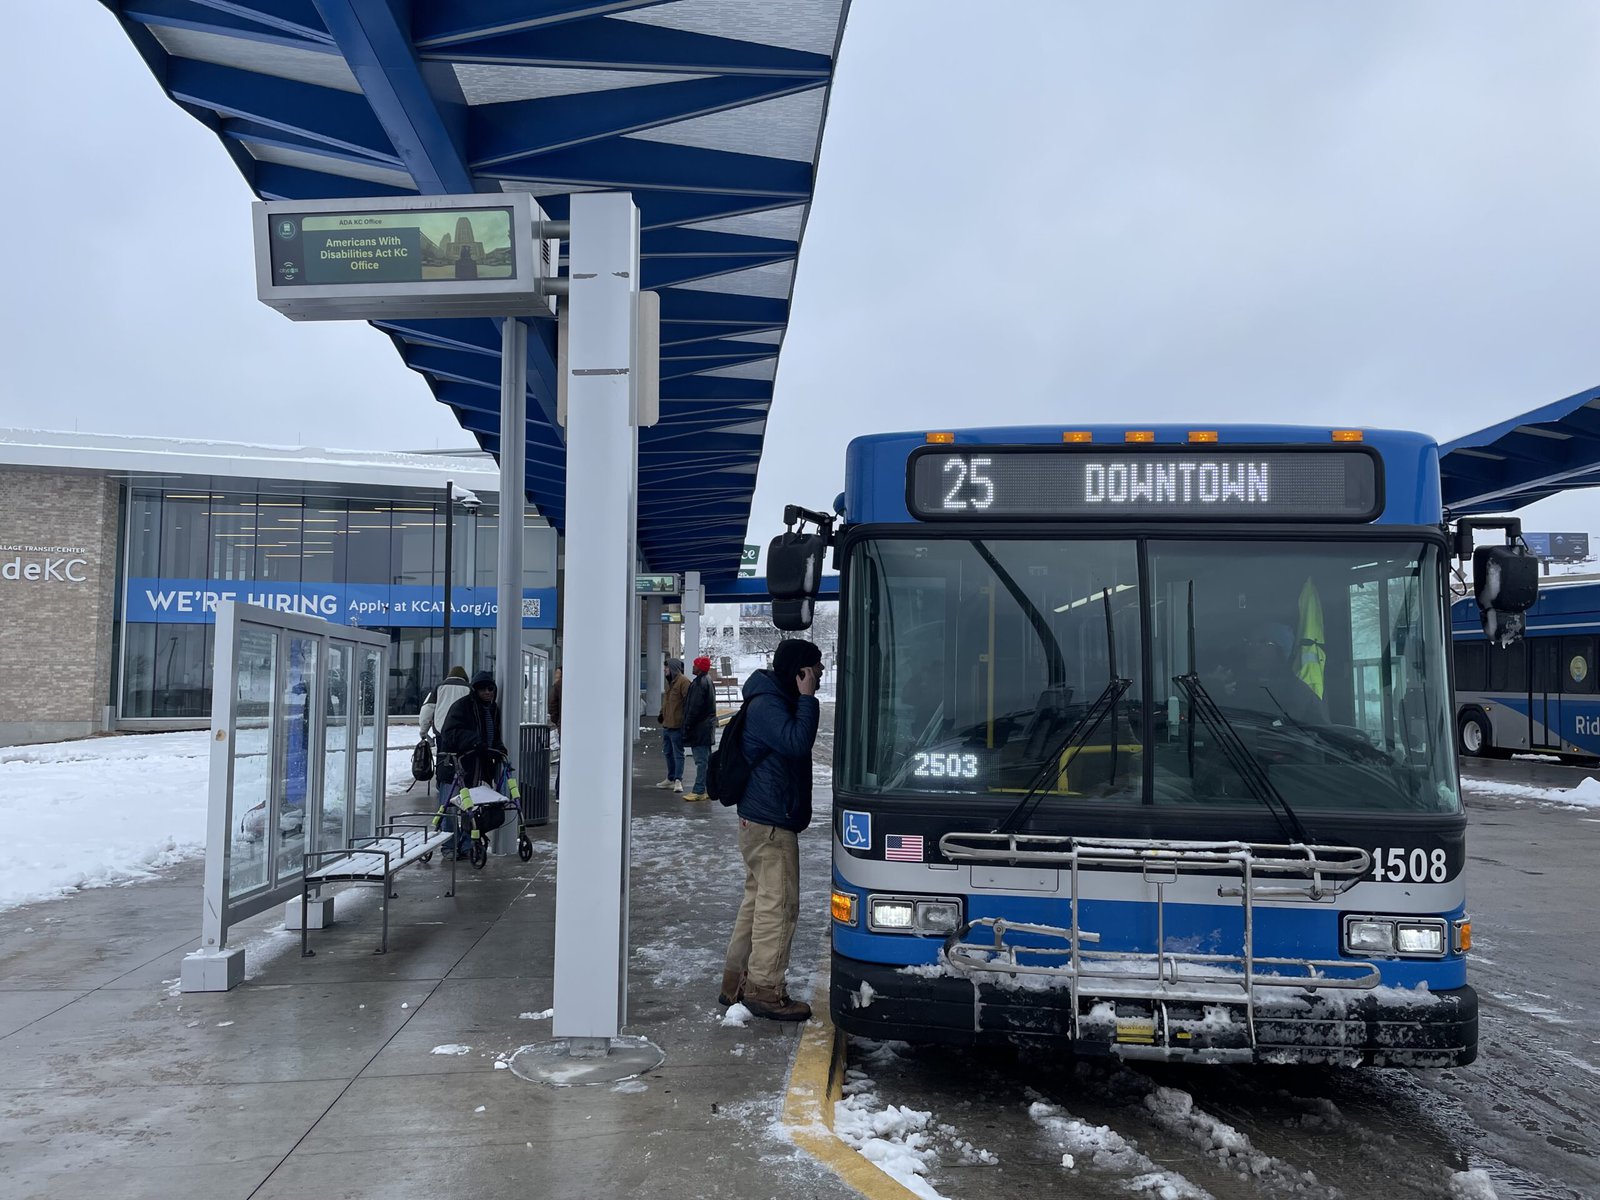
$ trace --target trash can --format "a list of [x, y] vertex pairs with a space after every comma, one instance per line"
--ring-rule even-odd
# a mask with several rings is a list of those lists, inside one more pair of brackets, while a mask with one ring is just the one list
[[540, 723], [525, 723], [520, 725], [519, 748], [519, 778], [524, 823], [533, 826], [548, 825], [550, 814], [551, 784], [551, 726]]

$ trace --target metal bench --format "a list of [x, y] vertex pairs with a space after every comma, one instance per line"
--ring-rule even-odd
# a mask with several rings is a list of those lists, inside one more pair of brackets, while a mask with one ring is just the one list
[[453, 847], [455, 832], [435, 829], [430, 813], [398, 814], [386, 822], [377, 836], [353, 839], [344, 850], [306, 852], [301, 909], [302, 957], [314, 956], [315, 952], [309, 949], [307, 924], [309, 895], [312, 888], [338, 882], [382, 884], [384, 891], [382, 946], [374, 953], [386, 953], [389, 922], [389, 900], [398, 897], [391, 887], [394, 874], [411, 864], [429, 859], [435, 851], [450, 846], [451, 884], [446, 896], [454, 896], [456, 881], [456, 857]]

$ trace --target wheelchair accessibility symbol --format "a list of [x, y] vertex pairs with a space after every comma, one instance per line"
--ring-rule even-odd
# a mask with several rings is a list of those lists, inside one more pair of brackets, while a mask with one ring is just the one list
[[859, 850], [870, 850], [872, 845], [871, 824], [871, 814], [845, 810], [843, 816], [842, 844], [848, 849]]

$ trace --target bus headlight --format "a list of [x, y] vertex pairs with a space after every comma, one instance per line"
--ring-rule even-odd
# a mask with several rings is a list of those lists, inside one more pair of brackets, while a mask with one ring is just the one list
[[930, 935], [947, 935], [960, 925], [961, 901], [955, 897], [883, 896], [870, 896], [866, 905], [868, 929], [875, 932], [899, 932]]
[[1343, 952], [1357, 956], [1391, 956], [1429, 958], [1443, 958], [1447, 948], [1447, 923], [1437, 918], [1390, 918], [1362, 915], [1345, 917], [1343, 927]]
[[1396, 923], [1396, 941], [1399, 952], [1403, 955], [1413, 955], [1433, 957], [1442, 957], [1445, 952], [1445, 929], [1442, 922], [1412, 922], [1402, 921]]
[[943, 934], [951, 932], [958, 927], [960, 916], [960, 904], [952, 900], [923, 900], [916, 903], [915, 925], [919, 931]]
[[870, 929], [881, 931], [906, 931], [912, 928], [915, 917], [915, 905], [913, 901], [905, 899], [873, 897], [870, 902], [868, 923]]
[[1392, 954], [1395, 949], [1393, 921], [1368, 919], [1346, 920], [1345, 933], [1345, 948], [1347, 952], [1359, 954]]

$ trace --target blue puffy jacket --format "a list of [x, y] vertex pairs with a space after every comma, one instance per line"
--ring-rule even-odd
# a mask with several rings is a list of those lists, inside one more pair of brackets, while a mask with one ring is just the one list
[[740, 816], [746, 820], [798, 832], [805, 830], [812, 820], [812, 780], [811, 753], [819, 730], [820, 708], [816, 698], [787, 694], [768, 670], [754, 673], [746, 682], [742, 692], [748, 704], [744, 734], [745, 759], [754, 764], [745, 793], [737, 806]]

